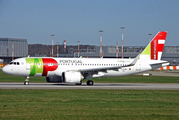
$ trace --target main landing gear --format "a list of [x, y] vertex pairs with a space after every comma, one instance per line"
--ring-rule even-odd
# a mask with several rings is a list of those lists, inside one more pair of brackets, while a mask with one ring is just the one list
[[93, 85], [93, 81], [92, 80], [88, 80], [87, 83], [87, 85], [92, 86]]
[[27, 76], [25, 80], [24, 85], [29, 85], [29, 77]]
[[[92, 80], [88, 80], [86, 83], [87, 85], [92, 86], [94, 84]], [[82, 80], [80, 83], [76, 83], [76, 85], [82, 85]]]
[[92, 86], [94, 84], [92, 80], [91, 81], [92, 75], [90, 74], [86, 76], [86, 80], [87, 78], [88, 80], [86, 83], [87, 85]]

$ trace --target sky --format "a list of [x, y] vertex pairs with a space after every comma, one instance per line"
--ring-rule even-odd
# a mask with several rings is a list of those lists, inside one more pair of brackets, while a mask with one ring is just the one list
[[52, 45], [52, 39], [51, 34], [54, 34], [54, 43], [55, 45], [58, 41], [61, 45], [65, 39], [68, 45], [76, 45], [79, 43], [76, 41], [80, 41], [80, 44], [87, 45], [100, 45], [100, 35], [99, 30], [103, 30], [102, 38], [103, 42], [103, 46], [115, 46], [117, 41], [121, 46], [122, 32], [121, 27], [125, 27], [124, 30], [124, 46], [146, 46], [149, 41], [149, 33], [152, 34], [152, 38], [160, 31], [168, 31], [166, 42], [166, 46], [179, 46], [179, 0], [0, 0], [0, 38], [18, 38], [27, 39], [29, 44], [41, 44]]

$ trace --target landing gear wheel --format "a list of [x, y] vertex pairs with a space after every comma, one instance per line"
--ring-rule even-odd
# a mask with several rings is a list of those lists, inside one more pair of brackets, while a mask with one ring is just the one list
[[29, 85], [29, 83], [30, 82], [26, 81], [25, 80], [24, 85]]
[[93, 85], [93, 81], [92, 80], [88, 80], [87, 83], [87, 85], [92, 86]]
[[25, 81], [24, 84], [25, 85], [29, 85], [29, 76], [27, 76]]

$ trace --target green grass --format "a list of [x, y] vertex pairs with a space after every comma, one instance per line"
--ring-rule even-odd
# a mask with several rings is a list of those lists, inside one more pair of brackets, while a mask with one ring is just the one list
[[[179, 78], [177, 77], [158, 76], [145, 76], [133, 75], [131, 76], [120, 77], [104, 78], [92, 78], [92, 80], [96, 83], [179, 83]], [[25, 77], [21, 77], [8, 75], [3, 73], [1, 69], [0, 72], [0, 82], [23, 82], [25, 81]], [[30, 77], [30, 82], [46, 82], [46, 81], [45, 77]], [[87, 80], [84, 80], [83, 83], [86, 83]]]
[[163, 120], [167, 119], [178, 120], [179, 118], [179, 90], [164, 90], [160, 91], [144, 90], [0, 90], [0, 96], [1, 94], [0, 103], [0, 119], [4, 120], [9, 119], [55, 119], [66, 120], [70, 119], [77, 120], [90, 120], [99, 119], [103, 120], [105, 119], [112, 120], [134, 119], [138, 120], [149, 119], [154, 120], [152, 119]]

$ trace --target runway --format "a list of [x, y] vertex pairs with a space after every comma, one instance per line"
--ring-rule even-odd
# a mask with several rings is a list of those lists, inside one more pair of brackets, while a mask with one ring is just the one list
[[92, 86], [88, 86], [84, 83], [81, 85], [70, 84], [62, 83], [30, 83], [29, 85], [25, 85], [22, 83], [9, 83], [1, 82], [0, 85], [0, 89], [117, 89], [122, 90], [126, 89], [133, 90], [179, 90], [179, 84], [170, 84], [163, 83], [165, 84], [156, 83], [158, 84], [154, 83], [150, 84], [146, 83], [96, 83]]

